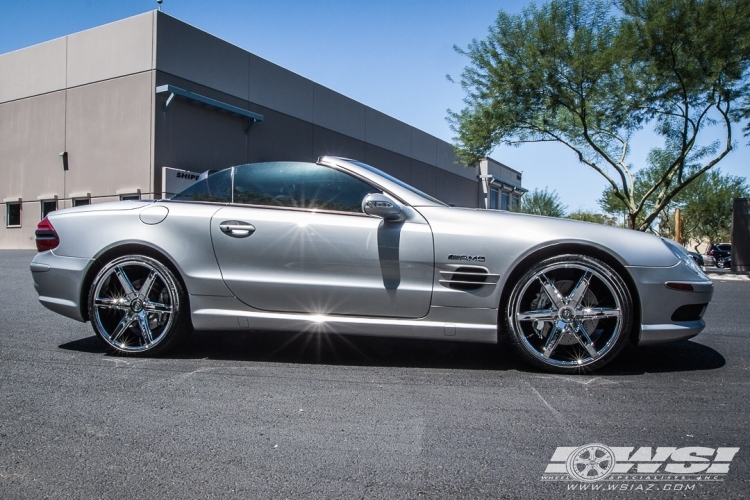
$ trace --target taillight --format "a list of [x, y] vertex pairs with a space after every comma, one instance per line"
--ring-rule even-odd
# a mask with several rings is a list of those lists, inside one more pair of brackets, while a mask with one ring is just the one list
[[38, 225], [35, 233], [36, 237], [36, 245], [38, 252], [40, 252], [54, 249], [59, 245], [60, 241], [58, 236], [54, 228], [46, 216]]

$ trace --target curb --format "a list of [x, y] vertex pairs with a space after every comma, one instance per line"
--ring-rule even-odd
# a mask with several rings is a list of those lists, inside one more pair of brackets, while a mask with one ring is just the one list
[[713, 281], [715, 280], [722, 281], [750, 281], [750, 275], [745, 274], [725, 273], [705, 273], [707, 277]]

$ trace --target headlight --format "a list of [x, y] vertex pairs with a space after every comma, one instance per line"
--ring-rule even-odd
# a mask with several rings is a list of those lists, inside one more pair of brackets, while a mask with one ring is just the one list
[[708, 280], [708, 278], [693, 259], [682, 246], [670, 240], [662, 238], [662, 240], [665, 244], [680, 261], [692, 270], [703, 279]]

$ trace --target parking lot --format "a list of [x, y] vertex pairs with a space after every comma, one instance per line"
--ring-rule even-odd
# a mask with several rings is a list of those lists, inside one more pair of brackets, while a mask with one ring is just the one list
[[[594, 375], [560, 376], [537, 372], [517, 360], [506, 341], [493, 345], [275, 333], [195, 333], [185, 347], [167, 358], [139, 359], [108, 356], [89, 326], [48, 312], [37, 301], [28, 267], [33, 251], [0, 251], [0, 498], [596, 498], [600, 496], [630, 498], [746, 498], [750, 489], [750, 281], [716, 279], [714, 300], [705, 316], [708, 328], [692, 341], [648, 348], [628, 347], [616, 361]], [[605, 493], [571, 489], [571, 482], [542, 480], [556, 447], [575, 447], [597, 442], [612, 447], [740, 447], [725, 477], [708, 481], [654, 480], [614, 483], [619, 489]]]

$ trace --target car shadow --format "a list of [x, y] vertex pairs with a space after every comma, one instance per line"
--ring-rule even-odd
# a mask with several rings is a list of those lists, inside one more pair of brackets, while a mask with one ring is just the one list
[[712, 370], [721, 368], [727, 363], [722, 354], [710, 347], [691, 340], [646, 347], [626, 346], [620, 354], [614, 361], [597, 371], [597, 375], [632, 375], [652, 373], [687, 372], [691, 371]]
[[[498, 344], [485, 344], [429, 340], [387, 338], [307, 333], [197, 331], [182, 345], [165, 356], [172, 359], [207, 359], [249, 362], [264, 362], [361, 366], [455, 369], [536, 372], [540, 371], [521, 360], [514, 351], [507, 337], [501, 337]], [[626, 346], [614, 362], [597, 371], [597, 375], [634, 375], [648, 373], [678, 372], [719, 369], [725, 365], [725, 358], [712, 348], [693, 341], [685, 341], [667, 345], [647, 347]], [[62, 349], [103, 355], [110, 352], [95, 335], [61, 345]]]

